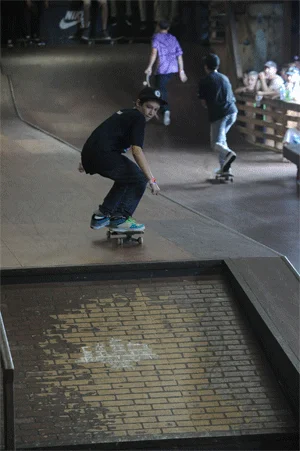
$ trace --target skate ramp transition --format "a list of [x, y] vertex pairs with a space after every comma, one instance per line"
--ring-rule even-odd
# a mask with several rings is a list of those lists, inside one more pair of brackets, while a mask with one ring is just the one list
[[[172, 124], [167, 128], [153, 119], [146, 127], [145, 151], [162, 189], [162, 193], [172, 199], [228, 226], [286, 256], [299, 271], [300, 266], [299, 253], [299, 207], [294, 188], [295, 167], [291, 164], [283, 164], [279, 154], [254, 148], [238, 135], [234, 127], [229, 133], [229, 143], [239, 154], [234, 166], [235, 183], [225, 186], [217, 184], [212, 186], [208, 181], [217, 165], [217, 155], [209, 150], [209, 125], [206, 112], [200, 105], [197, 95], [197, 84], [202, 71], [202, 57], [209, 49], [200, 46], [184, 48], [185, 65], [189, 80], [183, 85], [175, 75], [170, 84], [170, 102], [172, 113]], [[26, 49], [3, 52], [2, 65], [4, 73], [10, 76], [18, 110], [24, 119], [74, 146], [79, 151], [92, 130], [103, 120], [121, 107], [130, 107], [141, 88], [144, 77], [144, 69], [148, 61], [149, 46], [142, 44], [132, 45], [102, 45], [94, 47], [60, 48]]]

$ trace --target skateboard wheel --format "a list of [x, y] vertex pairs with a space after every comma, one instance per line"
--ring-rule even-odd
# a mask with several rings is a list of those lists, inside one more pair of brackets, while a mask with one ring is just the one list
[[111, 238], [111, 232], [109, 231], [107, 231], [106, 235], [108, 240]]
[[117, 240], [117, 244], [120, 245], [124, 244], [123, 243], [123, 238], [118, 238]]
[[143, 238], [141, 237], [139, 237], [138, 240], [137, 240], [140, 245], [144, 244], [143, 243]]

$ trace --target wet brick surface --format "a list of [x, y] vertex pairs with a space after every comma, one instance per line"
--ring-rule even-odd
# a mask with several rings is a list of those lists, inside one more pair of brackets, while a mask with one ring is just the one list
[[208, 278], [176, 278], [144, 280], [3, 287], [2, 292], [2, 310], [16, 369], [15, 381], [17, 446], [51, 446], [143, 438], [207, 435], [211, 436], [252, 433], [290, 431], [295, 426], [290, 411], [255, 339], [241, 315], [226, 283], [221, 277]]

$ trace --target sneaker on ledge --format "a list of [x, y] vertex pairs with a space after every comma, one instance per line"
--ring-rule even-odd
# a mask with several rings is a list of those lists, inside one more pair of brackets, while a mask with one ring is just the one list
[[110, 223], [109, 224], [109, 228], [114, 231], [119, 232], [137, 231], [137, 232], [146, 230], [145, 229], [145, 225], [143, 224], [138, 224], [134, 218], [131, 217], [127, 218], [119, 218], [111, 219]]
[[101, 212], [100, 214], [96, 214], [99, 212], [95, 212], [92, 216], [90, 226], [93, 229], [97, 230], [106, 226], [110, 223], [110, 218], [106, 216], [101, 215]]

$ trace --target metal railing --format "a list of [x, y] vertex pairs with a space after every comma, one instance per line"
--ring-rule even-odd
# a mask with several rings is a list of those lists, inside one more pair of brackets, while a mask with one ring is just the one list
[[1, 441], [4, 445], [4, 450], [9, 451], [15, 451], [15, 436], [14, 413], [14, 366], [6, 333], [2, 316], [0, 312], [0, 352], [2, 384], [1, 403], [1, 409], [3, 414], [1, 416]]

